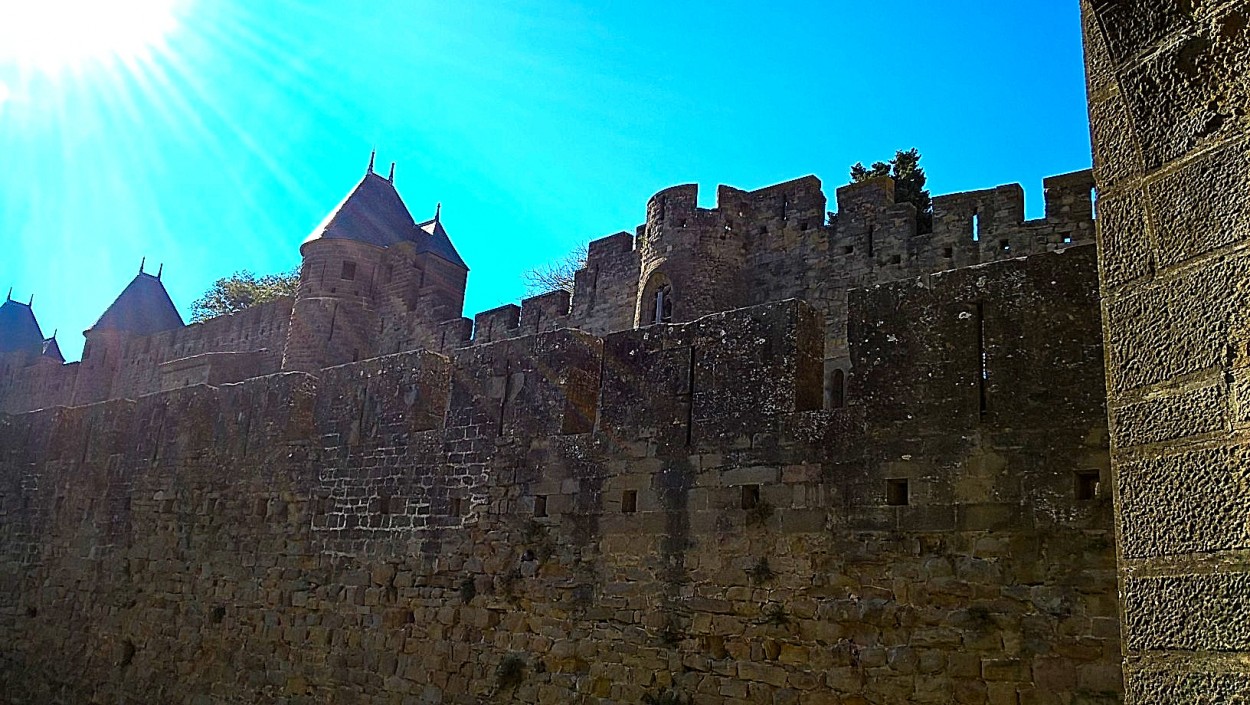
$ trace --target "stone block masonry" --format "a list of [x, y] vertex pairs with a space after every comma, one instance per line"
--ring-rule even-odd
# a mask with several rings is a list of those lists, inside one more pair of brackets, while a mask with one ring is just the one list
[[1109, 472], [1092, 246], [902, 280], [851, 292], [845, 403], [826, 410], [821, 392], [825, 316], [800, 300], [780, 302], [604, 335], [563, 329], [439, 352], [405, 352], [307, 373], [297, 372], [0, 418], [0, 674], [10, 703], [633, 703], [673, 688], [701, 703], [1119, 703], [1120, 646], [1111, 504], [1098, 483]]
[[1128, 703], [1233, 703], [1250, 695], [1246, 654], [1250, 652], [1250, 560], [1250, 495], [1247, 491], [1246, 371], [1250, 366], [1250, 189], [1250, 85], [1250, 2], [1083, 1], [1090, 115], [1100, 213], [1099, 244], [1120, 551]]

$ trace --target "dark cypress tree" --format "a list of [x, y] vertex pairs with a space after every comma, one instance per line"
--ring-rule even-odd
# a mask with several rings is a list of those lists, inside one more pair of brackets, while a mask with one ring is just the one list
[[922, 155], [914, 148], [906, 151], [897, 151], [895, 157], [889, 162], [874, 162], [871, 167], [866, 167], [860, 162], [851, 167], [850, 175], [853, 183], [858, 183], [875, 177], [890, 176], [895, 183], [895, 199], [897, 203], [907, 202], [916, 206], [918, 230], [923, 233], [932, 231], [933, 219], [933, 209], [929, 191], [925, 188], [926, 180], [925, 171], [918, 165]]

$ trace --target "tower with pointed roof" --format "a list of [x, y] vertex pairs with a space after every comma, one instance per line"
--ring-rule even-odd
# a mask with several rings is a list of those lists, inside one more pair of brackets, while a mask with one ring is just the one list
[[141, 263], [139, 272], [91, 327], [84, 332], [85, 341], [73, 399], [76, 404], [93, 402], [111, 398], [115, 379], [128, 343], [134, 339], [181, 327], [185, 325], [158, 275], [146, 274]]
[[0, 379], [6, 378], [9, 372], [39, 364], [62, 364], [64, 360], [54, 335], [50, 337], [45, 337], [33, 312], [33, 302], [23, 303], [12, 299], [10, 290], [4, 302], [0, 304]]
[[468, 268], [458, 254], [442, 224], [439, 210], [432, 219], [416, 223], [394, 186], [394, 168], [387, 179], [374, 172], [372, 155], [364, 177], [301, 245], [302, 267], [282, 369], [308, 371], [395, 351], [399, 347], [416, 345], [431, 337], [437, 323], [461, 316]]

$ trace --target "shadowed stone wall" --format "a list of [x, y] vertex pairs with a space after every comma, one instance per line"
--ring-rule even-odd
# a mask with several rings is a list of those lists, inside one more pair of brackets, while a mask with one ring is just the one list
[[1118, 518], [1128, 701], [1135, 703], [1241, 703], [1250, 691], [1250, 372], [1250, 80], [1250, 3], [1203, 0], [1087, 0], [1082, 3], [1099, 216], [1100, 264]]
[[326, 369], [318, 376], [292, 373], [0, 418], [0, 681], [12, 703], [370, 703], [634, 703], [673, 687], [701, 705], [852, 705], [955, 702], [979, 705], [1111, 705], [1121, 698], [1111, 501], [1097, 489], [1108, 468], [1093, 247], [1086, 246], [902, 281], [852, 293], [850, 352], [856, 370], [839, 409], [820, 409], [824, 315], [800, 301], [782, 302], [600, 337], [569, 329], [480, 344], [451, 353], [409, 352]]

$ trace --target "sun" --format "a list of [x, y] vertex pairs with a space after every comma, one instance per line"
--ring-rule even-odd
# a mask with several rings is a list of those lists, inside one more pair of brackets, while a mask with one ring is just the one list
[[0, 0], [0, 67], [6, 64], [52, 73], [81, 67], [86, 63], [140, 60], [161, 46], [166, 36], [178, 26], [176, 9], [180, 0]]

